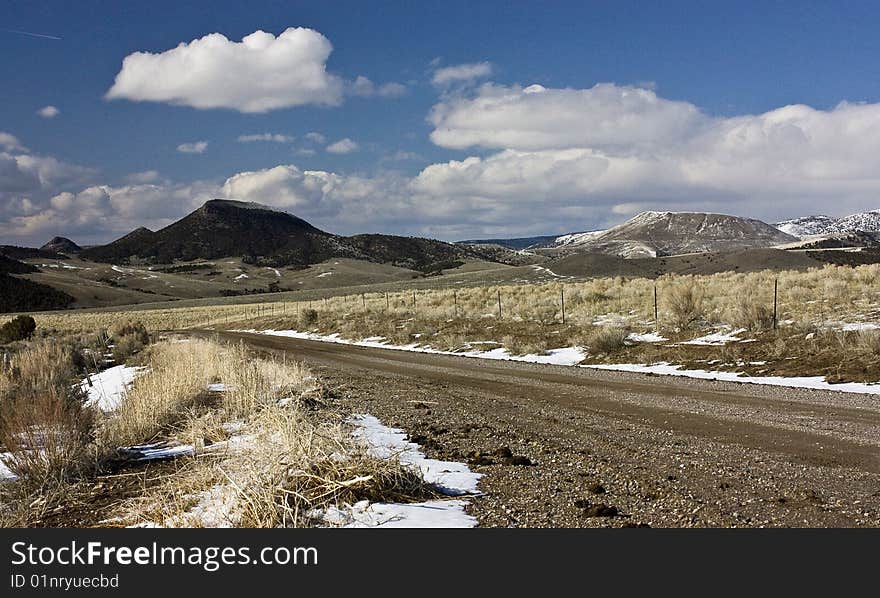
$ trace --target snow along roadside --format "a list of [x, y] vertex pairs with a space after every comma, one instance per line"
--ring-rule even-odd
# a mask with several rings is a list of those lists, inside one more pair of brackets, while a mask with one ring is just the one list
[[[322, 518], [327, 524], [343, 527], [364, 528], [468, 528], [476, 526], [477, 520], [464, 511], [469, 501], [458, 498], [432, 500], [416, 503], [372, 503], [362, 501], [350, 506], [332, 507], [323, 512], [317, 511], [312, 515]], [[405, 432], [399, 429], [387, 427], [372, 415], [354, 415], [346, 421], [355, 427], [354, 435], [366, 444], [370, 453], [382, 459], [398, 458], [401, 463], [419, 470], [426, 482], [434, 484], [447, 496], [464, 496], [478, 493], [478, 482], [482, 474], [472, 472], [465, 463], [429, 459], [422, 453], [417, 444], [407, 441]]]
[[232, 331], [286, 337], [359, 346], [454, 356], [568, 366], [577, 365], [585, 368], [678, 376], [710, 380], [715, 380], [840, 392], [867, 394], [880, 394], [880, 383], [829, 383], [821, 376], [794, 377], [772, 376], [749, 376], [734, 372], [698, 370], [689, 370], [663, 362], [651, 365], [645, 364], [595, 364], [579, 365], [587, 355], [581, 347], [568, 347], [553, 349], [542, 355], [532, 354], [520, 356], [510, 355], [506, 348], [500, 347], [486, 351], [474, 350], [463, 352], [442, 351], [416, 343], [408, 345], [394, 345], [383, 342], [383, 337], [371, 337], [362, 341], [354, 341], [343, 339], [336, 333], [329, 335], [294, 331], [262, 330], [249, 329]]
[[[580, 347], [572, 347], [552, 349], [541, 355], [535, 354], [521, 356], [511, 355], [505, 347], [499, 347], [487, 351], [479, 350], [473, 350], [462, 352], [445, 351], [434, 349], [428, 346], [416, 343], [408, 345], [394, 345], [384, 342], [384, 337], [370, 337], [360, 341], [354, 341], [341, 338], [337, 333], [327, 335], [289, 330], [266, 330], [260, 331], [253, 329], [247, 330], [232, 330], [238, 332], [261, 334], [358, 346], [447, 355], [470, 357], [485, 359], [504, 360], [556, 365], [576, 365], [585, 359], [586, 354]], [[470, 343], [474, 345], [479, 343]]]

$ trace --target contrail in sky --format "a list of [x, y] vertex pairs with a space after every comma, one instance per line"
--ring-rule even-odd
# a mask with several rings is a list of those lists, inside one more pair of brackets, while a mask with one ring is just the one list
[[8, 29], [2, 28], [0, 31], [35, 37], [56, 40], [62, 40], [62, 38], [60, 37], [50, 35], [35, 33], [24, 31]]

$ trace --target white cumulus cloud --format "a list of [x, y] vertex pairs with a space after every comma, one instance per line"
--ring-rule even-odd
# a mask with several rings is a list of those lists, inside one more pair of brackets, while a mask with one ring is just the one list
[[697, 132], [710, 120], [690, 103], [662, 99], [653, 90], [610, 84], [598, 84], [588, 89], [549, 89], [536, 85], [527, 87], [484, 84], [473, 96], [454, 96], [445, 98], [432, 108], [428, 121], [435, 127], [430, 139], [438, 145], [451, 148], [479, 147], [530, 150], [555, 149], [578, 147], [634, 149], [645, 146], [659, 147], [680, 143]]
[[204, 153], [207, 149], [208, 145], [208, 141], [198, 141], [192, 142], [183, 143], [177, 146], [177, 151], [181, 153], [192, 154], [200, 154]]
[[478, 147], [497, 150], [495, 154], [430, 165], [413, 180], [413, 188], [428, 195], [461, 197], [500, 213], [500, 204], [552, 208], [541, 212], [551, 218], [578, 212], [583, 220], [571, 228], [587, 228], [642, 209], [678, 209], [711, 210], [771, 220], [813, 213], [831, 201], [837, 214], [880, 208], [880, 104], [842, 104], [825, 111], [802, 105], [786, 106], [760, 114], [713, 118], [690, 103], [664, 99], [650, 89], [603, 84], [584, 90], [485, 85], [468, 95], [444, 96], [428, 117], [435, 128], [430, 137], [439, 145], [452, 148]]
[[377, 85], [368, 78], [363, 76], [358, 76], [351, 86], [351, 94], [362, 97], [371, 97], [375, 96], [387, 98], [394, 98], [402, 96], [406, 93], [406, 86], [397, 82], [393, 82]]
[[487, 77], [492, 74], [492, 65], [488, 62], [483, 62], [462, 64], [438, 68], [434, 73], [432, 80], [433, 84], [437, 86], [443, 86], [458, 82], [468, 82]]
[[307, 105], [338, 105], [342, 102], [344, 83], [339, 77], [327, 72], [326, 63], [333, 48], [329, 40], [317, 31], [305, 28], [289, 28], [278, 36], [259, 30], [235, 42], [218, 33], [213, 33], [160, 53], [138, 52], [126, 56], [114, 83], [105, 96], [109, 99], [160, 102], [203, 109], [228, 108], [247, 113], [262, 113], [276, 109]]
[[344, 138], [327, 146], [326, 151], [333, 154], [347, 154], [355, 152], [359, 149], [359, 144], [349, 138]]
[[48, 119], [52, 119], [60, 114], [60, 110], [56, 107], [52, 105], [47, 105], [37, 111], [37, 114], [42, 117]]
[[27, 152], [27, 148], [22, 145], [18, 138], [11, 134], [6, 132], [0, 131], [0, 148], [12, 152]]
[[263, 133], [261, 134], [251, 134], [241, 135], [236, 139], [240, 143], [267, 142], [282, 143], [291, 143], [296, 139], [292, 136], [281, 134]]

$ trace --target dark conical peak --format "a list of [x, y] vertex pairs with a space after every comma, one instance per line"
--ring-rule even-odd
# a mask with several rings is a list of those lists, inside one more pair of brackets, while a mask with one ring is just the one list
[[82, 250], [82, 248], [68, 238], [56, 236], [40, 248], [41, 250], [59, 253], [65, 253], [78, 252]]
[[205, 202], [201, 209], [208, 213], [225, 210], [226, 209], [255, 210], [267, 211], [279, 213], [285, 213], [274, 208], [255, 202], [250, 202], [226, 199], [213, 199]]

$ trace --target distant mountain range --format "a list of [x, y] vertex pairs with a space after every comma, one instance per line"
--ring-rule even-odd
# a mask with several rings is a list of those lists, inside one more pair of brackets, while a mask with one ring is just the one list
[[532, 250], [553, 255], [577, 253], [595, 253], [628, 258], [653, 257], [686, 253], [717, 251], [729, 251], [752, 248], [763, 248], [796, 241], [797, 238], [759, 220], [726, 215], [697, 212], [650, 212], [644, 212], [621, 224], [603, 231], [576, 233], [555, 237], [552, 242], [539, 246], [532, 246]]
[[551, 255], [578, 253], [597, 253], [631, 258], [670, 255], [695, 252], [722, 251], [789, 245], [808, 238], [811, 247], [875, 246], [880, 232], [880, 209], [838, 218], [823, 215], [809, 216], [779, 222], [773, 225], [755, 219], [699, 212], [644, 212], [624, 223], [606, 230], [578, 232], [554, 236], [541, 236], [507, 239], [462, 240], [463, 244], [499, 246]]
[[321, 230], [294, 215], [255, 203], [215, 199], [174, 223], [158, 231], [140, 228], [111, 243], [82, 250], [79, 257], [87, 260], [110, 263], [168, 264], [178, 260], [184, 261], [239, 256], [249, 263], [267, 266], [304, 266], [339, 257], [358, 259], [424, 271], [440, 269], [457, 260], [480, 258], [480, 253], [474, 248], [428, 239], [376, 234], [367, 234], [348, 237], [335, 235]]
[[[167, 227], [154, 231], [141, 227], [108, 244], [82, 248], [67, 237], [55, 237], [39, 249], [0, 244], [0, 312], [114, 304], [173, 299], [288, 290], [292, 283], [313, 289], [380, 281], [403, 280], [421, 275], [438, 275], [471, 261], [495, 262], [515, 266], [534, 266], [510, 273], [518, 281], [544, 271], [553, 276], [660, 276], [666, 273], [708, 273], [731, 270], [778, 269], [803, 269], [826, 263], [853, 265], [880, 262], [880, 210], [843, 217], [813, 216], [772, 224], [749, 218], [701, 212], [645, 212], [606, 230], [505, 239], [479, 239], [453, 243], [423, 238], [376, 234], [344, 236], [326, 232], [291, 214], [255, 203], [215, 198]], [[308, 267], [330, 261], [336, 264], [314, 276]], [[455, 275], [482, 272], [483, 266], [476, 270], [464, 268]], [[124, 265], [132, 272], [151, 271], [145, 276], [129, 276]], [[504, 267], [489, 269], [503, 277]]]
[[39, 249], [0, 246], [0, 254], [15, 260], [76, 255], [85, 260], [118, 264], [169, 264], [177, 261], [210, 260], [225, 257], [241, 257], [247, 263], [266, 266], [305, 266], [336, 258], [351, 258], [429, 272], [445, 269], [454, 262], [478, 259], [518, 264], [531, 253], [553, 258], [575, 254], [600, 254], [626, 258], [657, 257], [689, 253], [722, 252], [776, 247], [823, 248], [854, 246], [875, 246], [880, 244], [880, 209], [839, 218], [820, 215], [783, 221], [773, 225], [751, 218], [700, 212], [645, 212], [606, 230], [500, 239], [474, 239], [452, 244], [430, 239], [379, 234], [341, 236], [326, 232], [291, 214], [256, 203], [215, 198], [161, 231], [139, 228], [108, 244], [83, 248], [66, 237], [56, 237]]

